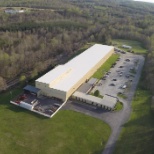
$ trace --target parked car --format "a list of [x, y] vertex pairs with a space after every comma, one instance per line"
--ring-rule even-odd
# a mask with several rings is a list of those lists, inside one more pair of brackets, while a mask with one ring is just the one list
[[123, 92], [118, 92], [118, 94], [123, 94]]
[[122, 88], [123, 89], [127, 88], [127, 86], [125, 85], [123, 85]]
[[102, 80], [106, 80], [106, 77], [102, 77]]
[[115, 86], [115, 84], [113, 83], [111, 83], [110, 86]]
[[121, 51], [122, 54], [126, 54], [126, 52], [125, 51]]
[[131, 76], [128, 74], [125, 76], [128, 78]]
[[119, 75], [121, 77], [123, 75], [122, 71]]
[[119, 68], [123, 68], [123, 66], [119, 66]]
[[130, 70], [133, 70], [135, 68], [131, 67]]
[[125, 61], [130, 62], [130, 59], [126, 59]]

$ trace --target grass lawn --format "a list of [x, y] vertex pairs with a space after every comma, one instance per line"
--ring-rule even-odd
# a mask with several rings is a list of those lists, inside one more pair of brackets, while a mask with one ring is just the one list
[[[60, 111], [51, 119], [46, 118], [42, 116], [36, 114], [29, 111], [13, 105], [9, 103], [11, 97], [11, 93], [8, 92], [0, 95], [0, 101], [0, 153], [5, 154], [86, 154], [90, 153], [99, 154], [103, 149], [109, 137], [111, 131], [109, 126], [101, 121], [97, 119], [87, 116], [83, 114], [71, 111]], [[12, 96], [15, 96], [20, 93], [21, 89], [12, 90]]]
[[121, 55], [117, 54], [113, 54], [100, 68], [96, 71], [92, 77], [99, 79], [100, 79], [104, 76], [105, 72], [109, 71], [112, 65], [113, 64], [114, 64], [119, 57]]
[[115, 107], [114, 111], [118, 111], [122, 110], [123, 106], [123, 104], [122, 103], [118, 101]]
[[125, 124], [119, 139], [116, 145], [116, 147], [114, 153], [115, 154], [153, 154], [154, 152], [154, 111], [153, 113], [150, 107], [150, 97], [151, 97], [148, 91], [144, 90], [138, 88], [138, 89], [136, 92], [135, 97], [132, 103], [132, 113], [129, 121]]
[[133, 51], [136, 53], [145, 54], [147, 50], [144, 48], [143, 48], [141, 43], [137, 41], [128, 40], [118, 39], [113, 39], [112, 42], [112, 44], [116, 44], [116, 46], [120, 49], [124, 50], [125, 51], [129, 50], [127, 49], [122, 48], [122, 45], [126, 45], [131, 46]]

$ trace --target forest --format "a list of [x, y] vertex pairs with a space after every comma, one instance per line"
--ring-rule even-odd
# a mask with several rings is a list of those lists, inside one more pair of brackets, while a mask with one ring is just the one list
[[[127, 39], [139, 41], [147, 49], [146, 60], [144, 71], [144, 81], [143, 86], [154, 92], [154, 85], [153, 81], [154, 75], [154, 5], [135, 2], [128, 0], [50, 0], [27, 0], [26, 2], [23, 0], [1, 0], [0, 3], [0, 69], [0, 90], [5, 90], [9, 81], [15, 78], [19, 78], [21, 80], [29, 80], [50, 69], [66, 60], [73, 55], [74, 55], [80, 50], [82, 46], [89, 42], [94, 42], [111, 45], [112, 43], [112, 39]], [[25, 12], [23, 13], [19, 13], [9, 14], [4, 11], [9, 8], [24, 8]]]

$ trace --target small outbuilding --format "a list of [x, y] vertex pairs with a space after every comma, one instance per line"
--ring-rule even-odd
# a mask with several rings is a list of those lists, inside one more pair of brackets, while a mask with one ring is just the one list
[[17, 13], [15, 9], [11, 8], [7, 8], [3, 11], [8, 14], [13, 14]]
[[87, 103], [92, 105], [97, 106], [101, 108], [103, 108], [109, 110], [113, 110], [116, 104], [117, 100], [117, 98], [111, 96], [105, 95], [102, 100], [102, 98], [99, 98], [95, 96], [90, 95], [80, 92], [76, 91], [72, 96], [72, 98], [73, 98], [82, 102]]
[[40, 89], [30, 85], [28, 85], [23, 88], [23, 89], [25, 93], [30, 93], [34, 95], [39, 96], [41, 92], [41, 90]]

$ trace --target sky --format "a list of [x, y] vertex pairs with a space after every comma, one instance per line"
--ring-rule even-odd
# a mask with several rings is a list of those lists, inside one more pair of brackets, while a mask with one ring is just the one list
[[138, 1], [149, 2], [154, 3], [154, 0], [135, 0], [133, 1]]

